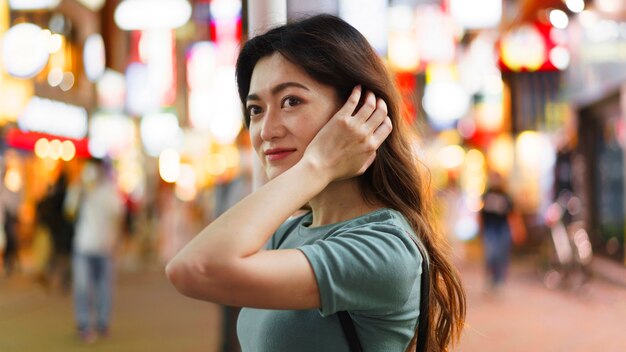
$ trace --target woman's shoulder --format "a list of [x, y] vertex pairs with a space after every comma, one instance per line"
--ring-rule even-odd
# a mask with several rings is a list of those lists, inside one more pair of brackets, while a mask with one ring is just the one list
[[406, 254], [407, 258], [421, 258], [420, 252], [418, 246], [423, 247], [419, 238], [415, 233], [407, 218], [399, 211], [389, 208], [382, 208], [364, 215], [349, 222], [329, 233], [326, 239], [335, 239], [339, 240], [344, 239], [349, 243], [354, 242], [368, 243], [374, 247], [381, 248], [392, 247], [397, 255]]
[[268, 249], [274, 249], [278, 248], [288, 235], [295, 230], [309, 214], [311, 213], [307, 211], [303, 211], [295, 214], [290, 217], [279, 227], [271, 238], [268, 244]]
[[357, 218], [339, 231], [338, 236], [342, 233], [359, 232], [369, 232], [375, 234], [398, 236], [402, 238], [406, 238], [410, 240], [409, 236], [416, 237], [414, 231], [407, 218], [399, 211], [389, 208], [382, 208]]

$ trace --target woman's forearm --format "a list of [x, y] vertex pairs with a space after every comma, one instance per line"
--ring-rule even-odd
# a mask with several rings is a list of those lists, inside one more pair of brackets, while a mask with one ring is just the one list
[[233, 261], [256, 253], [263, 248], [265, 244], [280, 225], [303, 205], [327, 186], [330, 180], [311, 162], [302, 161], [297, 164], [263, 186], [231, 208], [205, 228], [176, 255], [168, 265], [168, 276], [179, 270], [190, 270], [203, 272], [207, 274], [214, 269], [219, 270]]

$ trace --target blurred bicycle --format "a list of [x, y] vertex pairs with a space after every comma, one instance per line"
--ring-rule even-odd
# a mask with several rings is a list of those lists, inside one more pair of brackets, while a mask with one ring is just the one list
[[548, 207], [545, 216], [545, 222], [549, 229], [549, 235], [542, 241], [539, 251], [539, 259], [537, 263], [537, 269], [545, 286], [550, 289], [555, 289], [559, 288], [577, 290], [582, 288], [593, 278], [590, 266], [593, 256], [592, 246], [583, 221], [573, 219], [579, 205], [580, 200], [570, 194], [569, 196], [562, 196]]

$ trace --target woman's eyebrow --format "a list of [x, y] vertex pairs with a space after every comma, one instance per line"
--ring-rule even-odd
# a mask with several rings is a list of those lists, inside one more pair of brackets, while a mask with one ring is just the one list
[[[275, 95], [284, 90], [290, 87], [294, 87], [303, 89], [309, 91], [309, 88], [297, 82], [296, 82], [288, 81], [290, 82], [285, 82], [278, 84], [272, 88], [271, 89], [270, 91], [272, 95]], [[260, 97], [256, 94], [250, 94], [246, 97], [246, 101], [253, 100], [260, 100]]]
[[290, 87], [295, 87], [303, 89], [304, 89], [308, 91], [310, 90], [305, 86], [299, 83], [289, 81], [291, 82], [287, 82], [281, 83], [272, 88], [271, 91], [272, 95], [275, 95], [281, 91]]

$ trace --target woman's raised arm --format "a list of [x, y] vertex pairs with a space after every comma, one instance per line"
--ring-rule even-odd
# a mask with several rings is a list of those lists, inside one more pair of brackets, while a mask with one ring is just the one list
[[265, 244], [276, 230], [287, 218], [320, 192], [332, 181], [352, 177], [364, 172], [374, 160], [376, 151], [391, 131], [391, 123], [384, 102], [369, 93], [365, 105], [353, 116], [362, 90], [357, 86], [346, 103], [319, 132], [307, 148], [301, 160], [288, 170], [274, 178], [234, 206], [206, 227], [175, 256], [167, 266], [166, 271], [168, 278], [181, 293], [190, 297], [228, 305], [264, 308], [291, 309], [307, 309], [319, 307], [319, 294], [313, 272], [305, 256], [298, 250], [261, 251]]

